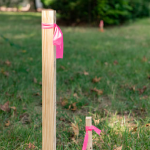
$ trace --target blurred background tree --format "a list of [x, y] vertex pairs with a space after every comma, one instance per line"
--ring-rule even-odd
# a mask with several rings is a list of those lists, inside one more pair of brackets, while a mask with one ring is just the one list
[[31, 7], [32, 10], [36, 10], [36, 0], [0, 0], [0, 6], [12, 7], [16, 7], [17, 8], [21, 7], [21, 3], [25, 2], [27, 3], [25, 4], [30, 3]]
[[7, 7], [16, 7], [23, 1], [21, 0], [0, 0], [0, 6], [4, 6], [3, 5]]
[[67, 22], [72, 23], [88, 22], [91, 23], [97, 23], [101, 20], [104, 20], [105, 24], [111, 25], [118, 24], [116, 25], [121, 24], [127, 21], [133, 20], [137, 18], [145, 17], [149, 16], [150, 12], [150, 1], [148, 0], [99, 0], [42, 0], [43, 3], [45, 8], [51, 8], [57, 10], [57, 11], [60, 15], [61, 19], [62, 19]]

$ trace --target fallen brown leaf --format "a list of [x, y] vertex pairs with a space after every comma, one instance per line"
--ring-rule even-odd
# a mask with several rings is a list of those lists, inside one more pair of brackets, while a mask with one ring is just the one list
[[6, 60], [5, 63], [6, 65], [11, 66], [11, 62], [8, 60]]
[[108, 62], [105, 62], [105, 65], [108, 66]]
[[134, 127], [132, 131], [132, 132], [136, 132], [137, 131], [137, 127]]
[[118, 63], [118, 61], [116, 60], [112, 63], [115, 65], [119, 64]]
[[96, 125], [98, 125], [100, 121], [100, 119], [97, 120], [93, 118], [95, 126]]
[[71, 108], [71, 105], [69, 105], [68, 110], [72, 109]]
[[147, 62], [147, 58], [144, 56], [142, 59], [143, 62]]
[[34, 76], [33, 81], [35, 83], [37, 83], [37, 80]]
[[64, 66], [60, 66], [61, 69], [65, 70], [65, 67]]
[[108, 115], [109, 113], [110, 112], [106, 109], [104, 109], [105, 114]]
[[26, 53], [26, 50], [22, 50], [22, 53]]
[[141, 107], [141, 112], [144, 112], [142, 113], [146, 112], [146, 110], [142, 108]]
[[89, 73], [85, 71], [84, 70], [84, 74], [85, 76], [89, 75]]
[[24, 117], [25, 116], [29, 117], [29, 114], [28, 113], [24, 113], [19, 116], [20, 119]]
[[99, 82], [102, 78], [99, 77], [98, 79], [97, 76], [93, 79], [92, 78], [92, 82], [95, 83]]
[[68, 99], [63, 99], [61, 102], [62, 107], [63, 106], [66, 106], [68, 103]]
[[60, 117], [59, 120], [61, 121], [65, 121], [65, 118]]
[[70, 109], [74, 111], [77, 110], [76, 102], [75, 101], [72, 105], [72, 106], [74, 108]]
[[9, 101], [7, 101], [4, 105], [0, 105], [0, 109], [3, 111], [8, 112], [10, 112], [11, 109], [9, 107]]
[[8, 121], [5, 123], [5, 127], [11, 126], [10, 125], [10, 121]]
[[7, 91], [5, 94], [5, 95], [10, 97], [11, 95], [11, 93], [10, 95]]
[[135, 92], [136, 88], [135, 84], [134, 86], [130, 87], [130, 91], [131, 90]]
[[9, 107], [12, 109], [16, 111], [16, 107], [12, 106], [13, 107]]
[[74, 143], [78, 144], [79, 141], [76, 141], [75, 137], [73, 137], [71, 138]]
[[122, 150], [122, 146], [118, 147], [113, 150]]
[[146, 86], [142, 86], [144, 87], [142, 89], [138, 89], [139, 93], [139, 94], [143, 94], [147, 88]]
[[94, 92], [96, 92], [98, 95], [102, 95], [103, 93], [103, 91], [101, 90], [99, 90], [95, 88], [90, 90]]
[[150, 123], [145, 125], [147, 126], [145, 127], [150, 127]]
[[20, 95], [19, 95], [16, 97], [20, 100], [22, 100], [22, 96]]
[[16, 116], [17, 115], [17, 111], [16, 107], [12, 106], [14, 107], [9, 107], [14, 110], [13, 112], [13, 116]]
[[78, 136], [79, 134], [79, 129], [78, 124], [71, 123], [71, 126], [73, 130], [75, 135]]
[[145, 99], [147, 99], [149, 97], [146, 95], [142, 97], [140, 97], [140, 100]]
[[4, 74], [7, 78], [9, 76], [9, 72], [5, 71], [4, 73], [3, 71], [3, 76]]
[[30, 149], [35, 149], [35, 148], [34, 144], [30, 143], [28, 145], [29, 150]]
[[75, 93], [72, 95], [76, 98], [78, 98], [78, 97], [77, 93]]
[[31, 121], [29, 117], [29, 114], [25, 113], [21, 115], [20, 115], [19, 119], [20, 117], [22, 124], [29, 124]]
[[32, 94], [35, 96], [40, 96], [40, 93], [38, 92], [36, 93]]

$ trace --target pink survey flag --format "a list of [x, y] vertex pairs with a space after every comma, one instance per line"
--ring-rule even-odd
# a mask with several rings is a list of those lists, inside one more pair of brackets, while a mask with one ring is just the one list
[[56, 45], [56, 58], [58, 59], [59, 58], [63, 58], [63, 34], [61, 30], [58, 26], [59, 25], [55, 24], [42, 23], [42, 29], [50, 29], [55, 28], [54, 31], [53, 44]]
[[82, 150], [86, 150], [88, 142], [88, 131], [92, 131], [93, 129], [99, 136], [101, 132], [101, 130], [100, 130], [94, 126], [93, 125], [91, 126], [87, 126], [85, 127], [86, 131], [86, 132], [83, 145]]
[[101, 33], [102, 32], [104, 31], [104, 22], [105, 21], [101, 20], [99, 25]]

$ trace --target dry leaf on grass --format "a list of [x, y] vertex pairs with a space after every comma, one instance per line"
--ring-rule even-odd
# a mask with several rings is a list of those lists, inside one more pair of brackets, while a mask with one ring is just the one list
[[71, 138], [74, 143], [77, 144], [78, 144], [79, 141], [74, 138], [76, 137], [73, 137]]
[[8, 112], [10, 112], [11, 108], [10, 110], [9, 103], [9, 101], [7, 101], [4, 105], [0, 105], [0, 109], [3, 111]]
[[28, 144], [27, 144], [29, 149], [35, 149], [35, 148], [34, 144], [30, 143]]
[[10, 97], [11, 95], [11, 93], [10, 95], [7, 91], [5, 94], [5, 95]]
[[146, 110], [142, 108], [140, 109], [143, 114], [144, 112], [145, 114]]
[[148, 99], [148, 96], [146, 95], [139, 98], [141, 99], [139, 100]]
[[71, 123], [71, 126], [74, 132], [75, 136], [78, 136], [79, 134], [79, 129], [78, 124]]
[[132, 130], [132, 132], [136, 132], [137, 131], [137, 127], [134, 127]]
[[91, 80], [93, 81], [91, 82], [95, 83], [99, 82], [102, 78], [101, 77], [97, 78], [97, 76]]
[[102, 95], [103, 93], [103, 91], [101, 90], [99, 90], [95, 88], [90, 90], [94, 92], [96, 92], [98, 95]]
[[143, 62], [147, 62], [147, 58], [144, 56], [142, 59]]
[[144, 93], [147, 88], [146, 86], [142, 86], [144, 87], [142, 89], [138, 89], [140, 95]]
[[40, 96], [40, 93], [38, 92], [36, 93], [32, 94], [35, 96]]
[[69, 105], [68, 110], [72, 109], [71, 108], [71, 105]]
[[122, 150], [122, 146], [118, 147], [113, 150]]
[[146, 127], [150, 127], [150, 124], [146, 124]]
[[135, 84], [134, 86], [130, 87], [130, 91], [131, 90], [135, 92], [136, 88]]
[[118, 61], [116, 59], [113, 63], [114, 65], [118, 65]]
[[89, 75], [89, 73], [85, 71], [84, 70], [84, 74], [85, 76]]
[[61, 121], [65, 121], [65, 118], [61, 117], [58, 119]]
[[68, 103], [68, 99], [64, 98], [66, 99], [61, 100], [61, 104], [63, 107], [67, 105]]
[[8, 60], [6, 60], [5, 63], [7, 66], [11, 66], [11, 62]]
[[35, 78], [33, 78], [33, 82], [36, 83], [37, 83], [37, 79]]
[[22, 53], [26, 53], [26, 50], [22, 50]]
[[77, 110], [77, 108], [76, 103], [78, 102], [74, 102], [72, 105], [72, 106], [74, 108], [70, 109], [74, 111]]
[[30, 114], [25, 113], [21, 115], [19, 116], [21, 117], [19, 117], [23, 125], [24, 124], [29, 124], [31, 121], [29, 115]]
[[8, 121], [5, 123], [5, 127], [11, 126], [10, 125], [10, 121]]
[[93, 118], [95, 126], [96, 125], [98, 125], [100, 121], [100, 119], [97, 120]]
[[13, 116], [16, 116], [17, 115], [17, 111], [16, 107], [13, 106], [9, 108], [13, 109]]
[[108, 62], [105, 62], [105, 65], [108, 66]]
[[60, 66], [61, 69], [65, 70], [65, 67], [64, 66]]
[[7, 78], [9, 76], [9, 72], [5, 71], [4, 73], [3, 71], [3, 76], [4, 74]]
[[77, 110], [77, 108], [76, 103], [78, 102], [73, 102], [75, 103], [70, 104], [68, 108], [69, 111], [71, 109], [73, 111]]
[[9, 108], [13, 109], [15, 111], [16, 111], [16, 107], [13, 106]]
[[75, 93], [72, 95], [76, 98], [78, 98], [78, 97], [77, 93]]

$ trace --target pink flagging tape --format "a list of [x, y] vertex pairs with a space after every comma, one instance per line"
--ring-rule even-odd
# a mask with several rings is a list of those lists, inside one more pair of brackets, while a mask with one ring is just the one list
[[93, 125], [91, 126], [87, 126], [85, 127], [86, 131], [86, 132], [83, 145], [82, 150], [86, 150], [88, 142], [88, 131], [92, 131], [93, 129], [99, 136], [101, 132], [101, 130], [100, 130], [94, 126]]
[[103, 20], [101, 20], [99, 26], [99, 27], [103, 28], [104, 24]]
[[59, 25], [55, 24], [42, 23], [42, 29], [48, 29], [55, 28], [53, 40], [53, 44], [56, 45], [56, 58], [58, 59], [59, 58], [63, 58], [63, 34], [61, 30], [58, 26]]

